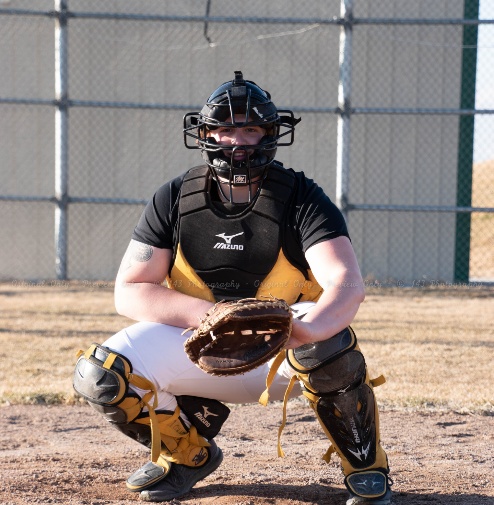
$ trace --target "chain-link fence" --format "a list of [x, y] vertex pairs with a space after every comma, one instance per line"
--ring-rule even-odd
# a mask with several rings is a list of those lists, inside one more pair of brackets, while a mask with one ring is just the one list
[[154, 0], [0, 0], [0, 172], [1, 176], [0, 203], [3, 244], [0, 250], [0, 279], [113, 279], [143, 206], [160, 184], [202, 161], [197, 152], [184, 149], [182, 141], [182, 115], [201, 108], [209, 94], [237, 70], [271, 92], [278, 108], [290, 108], [302, 117], [293, 147], [278, 149], [280, 161], [315, 178], [344, 211], [365, 279], [396, 283], [463, 282], [494, 279], [494, 147], [489, 140], [494, 130], [493, 110], [478, 101], [489, 94], [487, 64], [481, 67], [481, 53], [489, 59], [494, 53], [494, 23], [479, 15], [479, 0], [316, 0], [298, 1]]

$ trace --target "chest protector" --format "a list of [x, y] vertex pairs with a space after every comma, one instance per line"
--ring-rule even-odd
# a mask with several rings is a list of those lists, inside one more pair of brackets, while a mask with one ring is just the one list
[[168, 286], [184, 293], [214, 302], [219, 300], [271, 296], [284, 299], [291, 304], [301, 299], [316, 300], [322, 291], [309, 271], [290, 263], [283, 252], [286, 229], [286, 215], [295, 185], [294, 174], [274, 164], [270, 169], [255, 202], [237, 214], [229, 214], [211, 201], [210, 194], [212, 180], [208, 166], [195, 167], [184, 176], [179, 203], [179, 221], [173, 265], [167, 280]]

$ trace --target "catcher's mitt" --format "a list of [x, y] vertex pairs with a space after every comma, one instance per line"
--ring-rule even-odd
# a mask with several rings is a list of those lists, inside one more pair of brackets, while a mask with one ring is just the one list
[[185, 350], [191, 360], [204, 371], [213, 375], [233, 375], [242, 374], [263, 364], [273, 357], [283, 348], [290, 336], [292, 325], [292, 315], [290, 307], [285, 301], [277, 299], [261, 300], [253, 298], [231, 301], [222, 301], [217, 303], [206, 314], [199, 326], [187, 340], [184, 345]]

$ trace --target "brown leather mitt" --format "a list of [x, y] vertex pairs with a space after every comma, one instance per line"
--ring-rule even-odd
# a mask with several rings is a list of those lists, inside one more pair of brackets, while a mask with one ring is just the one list
[[276, 355], [283, 348], [290, 336], [292, 327], [292, 315], [290, 307], [285, 301], [278, 299], [260, 300], [253, 298], [231, 301], [222, 301], [215, 304], [206, 314], [199, 326], [187, 340], [184, 345], [185, 350], [190, 359], [202, 370], [212, 375], [233, 375], [242, 374], [263, 364]]

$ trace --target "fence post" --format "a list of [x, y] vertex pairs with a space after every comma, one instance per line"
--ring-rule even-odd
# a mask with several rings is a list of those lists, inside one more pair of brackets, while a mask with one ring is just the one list
[[[459, 123], [458, 168], [457, 175], [457, 198], [456, 205], [468, 207], [472, 205], [472, 180], [474, 136], [474, 126], [475, 116], [460, 116]], [[477, 25], [469, 26], [464, 25], [463, 30], [463, 39], [460, 108], [465, 109], [475, 109], [475, 104], [478, 30]], [[461, 213], [456, 215], [455, 254], [455, 267], [454, 278], [455, 282], [468, 283], [470, 279], [471, 218], [471, 213]], [[464, 19], [479, 19], [479, 0], [465, 0], [464, 7]]]
[[55, 197], [56, 201], [55, 216], [55, 235], [56, 273], [57, 279], [63, 280], [67, 279], [68, 199], [68, 35], [67, 30], [68, 0], [55, 0], [55, 97], [56, 101], [55, 120]]
[[350, 160], [350, 124], [351, 90], [352, 44], [353, 0], [341, 0], [340, 9], [340, 16], [343, 20], [340, 30], [339, 63], [339, 76], [338, 99], [339, 114], [337, 128], [336, 192], [336, 204], [347, 220], [349, 180]]

